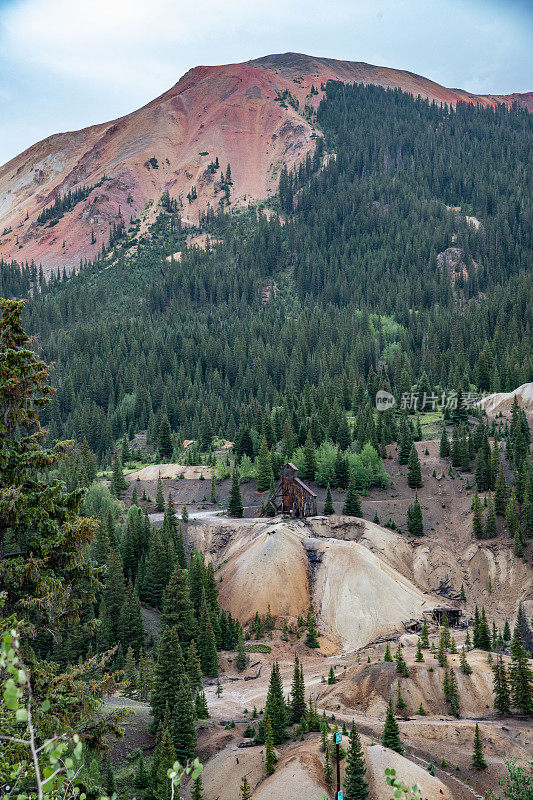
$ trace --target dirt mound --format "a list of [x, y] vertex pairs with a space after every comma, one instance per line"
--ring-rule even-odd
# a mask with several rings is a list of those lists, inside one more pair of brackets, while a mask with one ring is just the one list
[[524, 409], [527, 413], [533, 413], [533, 383], [526, 383], [509, 393], [496, 393], [489, 395], [481, 400], [478, 404], [490, 415], [495, 415], [501, 412], [505, 414], [510, 412], [516, 395], [519, 406]]
[[408, 759], [378, 744], [366, 747], [366, 757], [367, 773], [366, 777], [369, 781], [373, 800], [390, 800], [392, 789], [386, 784], [385, 768], [394, 768], [397, 775], [405, 785], [418, 784], [422, 790], [421, 796], [426, 800], [453, 800], [453, 796], [448, 788], [437, 778], [430, 775], [427, 770], [419, 766]]
[[[410, 673], [409, 678], [400, 678], [394, 662], [362, 663], [340, 673], [338, 683], [323, 688], [319, 695], [319, 703], [333, 710], [339, 707], [348, 710], [356, 709], [377, 718], [383, 717], [390, 694], [396, 700], [398, 680], [400, 682], [401, 692], [406, 705], [406, 715], [414, 716], [422, 704], [428, 715], [449, 715], [449, 707], [444, 700], [443, 689], [444, 669], [439, 666], [435, 657], [428, 651], [424, 652], [425, 662], [419, 663], [414, 661], [416, 649], [414, 643], [406, 646], [407, 637], [401, 640], [404, 645], [403, 651]], [[471, 651], [467, 657], [473, 671], [471, 675], [464, 675], [459, 668], [459, 655], [448, 655], [449, 666], [453, 668], [457, 678], [462, 716], [476, 717], [493, 704], [493, 674], [487, 659], [487, 654], [480, 651]], [[464, 640], [464, 632], [455, 632], [458, 644]], [[383, 657], [385, 645], [380, 648]], [[374, 647], [372, 655], [376, 657]]]
[[157, 481], [159, 474], [164, 479], [175, 479], [181, 476], [186, 479], [199, 479], [202, 474], [205, 480], [211, 478], [212, 468], [205, 466], [187, 466], [165, 463], [166, 464], [151, 465], [126, 475], [126, 479], [130, 481]]
[[[309, 537], [310, 526], [302, 521], [283, 522], [278, 519], [271, 522], [263, 521], [225, 521], [219, 526], [203, 525], [194, 533], [195, 541], [213, 554], [215, 562], [220, 564], [217, 574], [221, 579], [220, 594], [222, 604], [245, 624], [258, 612], [264, 616], [269, 604], [274, 618], [305, 616], [311, 602], [317, 612], [320, 631], [326, 640], [347, 649], [357, 648], [382, 635], [402, 629], [404, 621], [421, 617], [438, 602], [418, 589], [411, 581], [359, 542]], [[390, 532], [384, 532], [385, 537], [389, 536], [389, 547], [403, 544], [400, 537]], [[215, 533], [219, 528], [221, 537]]]
[[296, 617], [307, 612], [310, 602], [307, 559], [302, 543], [302, 535], [298, 525], [293, 523], [279, 523], [269, 524], [265, 522], [242, 526], [225, 553], [224, 562], [217, 574], [222, 580], [220, 587], [220, 598], [222, 605], [230, 610], [244, 624], [252, 618], [257, 611], [264, 616], [269, 604], [274, 617]]
[[311, 538], [306, 544], [314, 547], [320, 562], [314, 576], [314, 602], [319, 612], [320, 628], [328, 637], [343, 643], [346, 649], [356, 649], [379, 637], [402, 628], [403, 621], [422, 618], [424, 613], [434, 606], [436, 601], [421, 591], [408, 579], [359, 542], [347, 542], [334, 539], [325, 542]]

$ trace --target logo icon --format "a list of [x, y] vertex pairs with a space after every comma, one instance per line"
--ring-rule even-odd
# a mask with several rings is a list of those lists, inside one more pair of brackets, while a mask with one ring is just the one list
[[394, 396], [390, 393], [384, 390], [380, 390], [376, 393], [375, 404], [378, 411], [385, 411], [391, 408], [395, 405], [396, 401]]

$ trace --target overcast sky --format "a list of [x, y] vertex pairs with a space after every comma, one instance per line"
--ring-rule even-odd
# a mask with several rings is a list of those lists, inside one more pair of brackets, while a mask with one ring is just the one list
[[85, 0], [0, 0], [0, 165], [46, 135], [112, 119], [132, 111], [172, 86], [186, 70], [197, 65], [242, 61], [270, 53], [290, 51], [360, 61], [410, 70], [450, 87], [459, 87], [478, 93], [504, 93], [533, 90], [533, 0], [307, 0], [301, 3], [290, 0]]

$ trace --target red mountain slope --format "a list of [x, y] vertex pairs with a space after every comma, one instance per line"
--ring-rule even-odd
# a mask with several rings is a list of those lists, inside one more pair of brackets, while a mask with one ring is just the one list
[[[54, 135], [36, 144], [0, 168], [0, 258], [42, 263], [45, 273], [56, 267], [76, 268], [81, 259], [92, 259], [109, 239], [110, 228], [120, 220], [119, 209], [127, 226], [131, 217], [138, 217], [150, 200], [157, 201], [165, 190], [182, 202], [182, 218], [196, 223], [200, 210], [217, 205], [222, 195], [216, 186], [220, 173], [212, 174], [206, 167], [217, 158], [223, 170], [230, 163], [233, 183], [231, 201], [232, 205], [265, 198], [276, 190], [281, 164], [294, 165], [313, 149], [315, 133], [307, 120], [289, 103], [275, 99], [286, 89], [298, 100], [300, 111], [308, 103], [317, 106], [321, 96], [320, 85], [330, 79], [397, 87], [417, 95], [453, 104], [460, 100], [488, 105], [516, 100], [533, 110], [533, 93], [504, 97], [472, 95], [462, 90], [445, 88], [416, 74], [361, 63], [318, 58], [292, 53], [268, 56], [250, 62], [211, 67], [198, 67], [189, 71], [171, 89], [142, 108], [122, 118], [75, 132]], [[69, 191], [100, 183], [52, 227], [36, 222], [40, 212]], [[198, 197], [190, 203], [186, 198], [194, 186]], [[311, 85], [319, 89], [319, 94], [310, 96]]]

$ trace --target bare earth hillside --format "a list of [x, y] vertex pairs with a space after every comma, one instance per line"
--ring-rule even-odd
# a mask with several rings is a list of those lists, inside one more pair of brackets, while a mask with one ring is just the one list
[[[484, 105], [516, 101], [532, 109], [533, 94], [508, 96], [474, 95], [460, 89], [448, 89], [413, 73], [365, 64], [289, 53], [269, 56], [249, 62], [219, 66], [199, 66], [189, 71], [168, 91], [128, 116], [73, 132], [62, 133], [43, 139], [0, 168], [0, 258], [41, 263], [46, 273], [58, 267], [76, 270], [81, 259], [93, 259], [109, 241], [110, 227], [123, 219], [126, 227], [166, 191], [181, 203], [180, 215], [185, 222], [197, 223], [199, 214], [209, 206], [216, 207], [222, 195], [217, 190], [221, 171], [208, 169], [217, 160], [224, 171], [229, 162], [232, 176], [231, 205], [240, 205], [267, 198], [276, 190], [281, 164], [292, 167], [314, 149], [316, 133], [304, 110], [306, 105], [316, 108], [323, 93], [321, 87], [329, 79], [372, 84], [399, 89], [442, 103], [472, 102]], [[87, 197], [78, 203], [53, 225], [37, 223], [38, 214], [58, 197], [82, 187], [91, 189]], [[198, 198], [189, 202], [186, 197], [195, 188]], [[311, 94], [312, 85], [319, 93]]]

